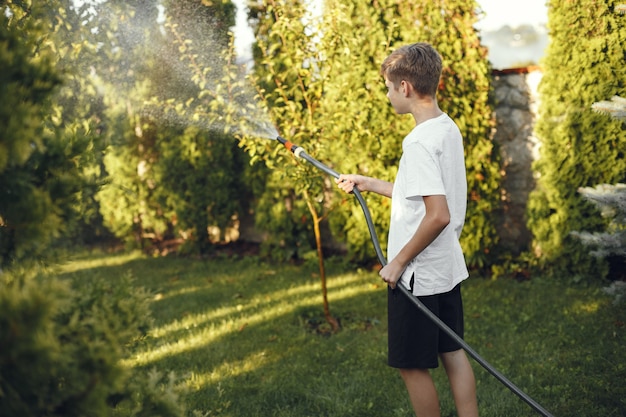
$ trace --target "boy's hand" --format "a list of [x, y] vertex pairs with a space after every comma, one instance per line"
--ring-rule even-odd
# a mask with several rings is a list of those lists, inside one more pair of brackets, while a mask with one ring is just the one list
[[350, 174], [340, 174], [339, 178], [335, 179], [337, 186], [346, 192], [351, 193], [355, 186], [358, 191], [365, 191], [365, 183], [367, 178], [362, 175]]
[[356, 188], [359, 192], [373, 192], [386, 197], [391, 197], [393, 190], [393, 184], [394, 183], [362, 175], [354, 174], [340, 174], [338, 178], [335, 181], [340, 189], [344, 190], [345, 192], [350, 193]]
[[335, 179], [335, 181], [340, 189], [341, 189], [347, 193], [351, 193], [356, 185], [358, 190], [358, 177], [360, 176], [348, 174], [340, 174], [339, 178]]
[[384, 281], [394, 290], [405, 268], [396, 262], [392, 261], [381, 269], [379, 273], [383, 281]]

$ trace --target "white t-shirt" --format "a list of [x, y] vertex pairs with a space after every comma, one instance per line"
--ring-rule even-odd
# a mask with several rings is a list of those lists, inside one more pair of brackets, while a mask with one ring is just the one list
[[409, 290], [411, 275], [415, 276], [413, 295], [420, 296], [437, 294], [450, 291], [459, 283], [469, 276], [459, 239], [464, 224], [467, 201], [467, 187], [462, 136], [457, 126], [446, 113], [417, 125], [405, 138], [402, 145], [403, 151], [393, 188], [392, 197], [390, 229], [388, 239], [388, 260], [392, 260], [413, 236], [425, 215], [424, 196], [445, 195], [450, 213], [450, 223], [430, 245], [409, 263], [401, 278], [401, 283]]

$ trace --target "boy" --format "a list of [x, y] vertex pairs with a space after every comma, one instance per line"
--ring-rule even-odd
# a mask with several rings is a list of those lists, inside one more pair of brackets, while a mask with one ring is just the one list
[[391, 219], [388, 240], [388, 264], [378, 273], [388, 285], [389, 352], [387, 361], [391, 367], [398, 368], [406, 386], [416, 417], [440, 417], [438, 397], [429, 369], [437, 367], [439, 356], [447, 373], [459, 417], [478, 417], [474, 374], [465, 353], [455, 341], [441, 331], [402, 294], [395, 290], [396, 285], [404, 285], [459, 336], [463, 337], [463, 311], [459, 283], [469, 277], [459, 240], [465, 217], [467, 188], [462, 137], [456, 124], [439, 109], [436, 94], [442, 71], [441, 57], [433, 47], [426, 43], [416, 43], [399, 48], [387, 57], [380, 68], [388, 91], [387, 96], [396, 113], [413, 115], [416, 126], [403, 140], [401, 160], [394, 183], [360, 175], [342, 175], [335, 181], [342, 190], [350, 193], [355, 186], [361, 191], [370, 191], [392, 198]]

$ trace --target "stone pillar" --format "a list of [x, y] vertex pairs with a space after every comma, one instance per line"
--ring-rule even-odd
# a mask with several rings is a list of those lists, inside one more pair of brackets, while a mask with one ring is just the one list
[[537, 115], [538, 100], [537, 87], [542, 75], [537, 67], [523, 68], [499, 71], [494, 71], [492, 81], [495, 95], [496, 129], [494, 141], [499, 147], [502, 160], [503, 179], [502, 186], [502, 211], [496, 221], [501, 244], [505, 250], [515, 255], [529, 248], [532, 237], [526, 225], [526, 212], [528, 197], [535, 184], [531, 167], [537, 156], [538, 141], [534, 135], [534, 125]]

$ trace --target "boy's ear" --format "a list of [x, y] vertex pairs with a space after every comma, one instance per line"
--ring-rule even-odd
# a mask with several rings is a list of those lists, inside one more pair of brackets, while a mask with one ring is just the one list
[[401, 90], [404, 96], [407, 97], [410, 95], [412, 89], [412, 85], [408, 82], [404, 80], [402, 80], [401, 83]]

